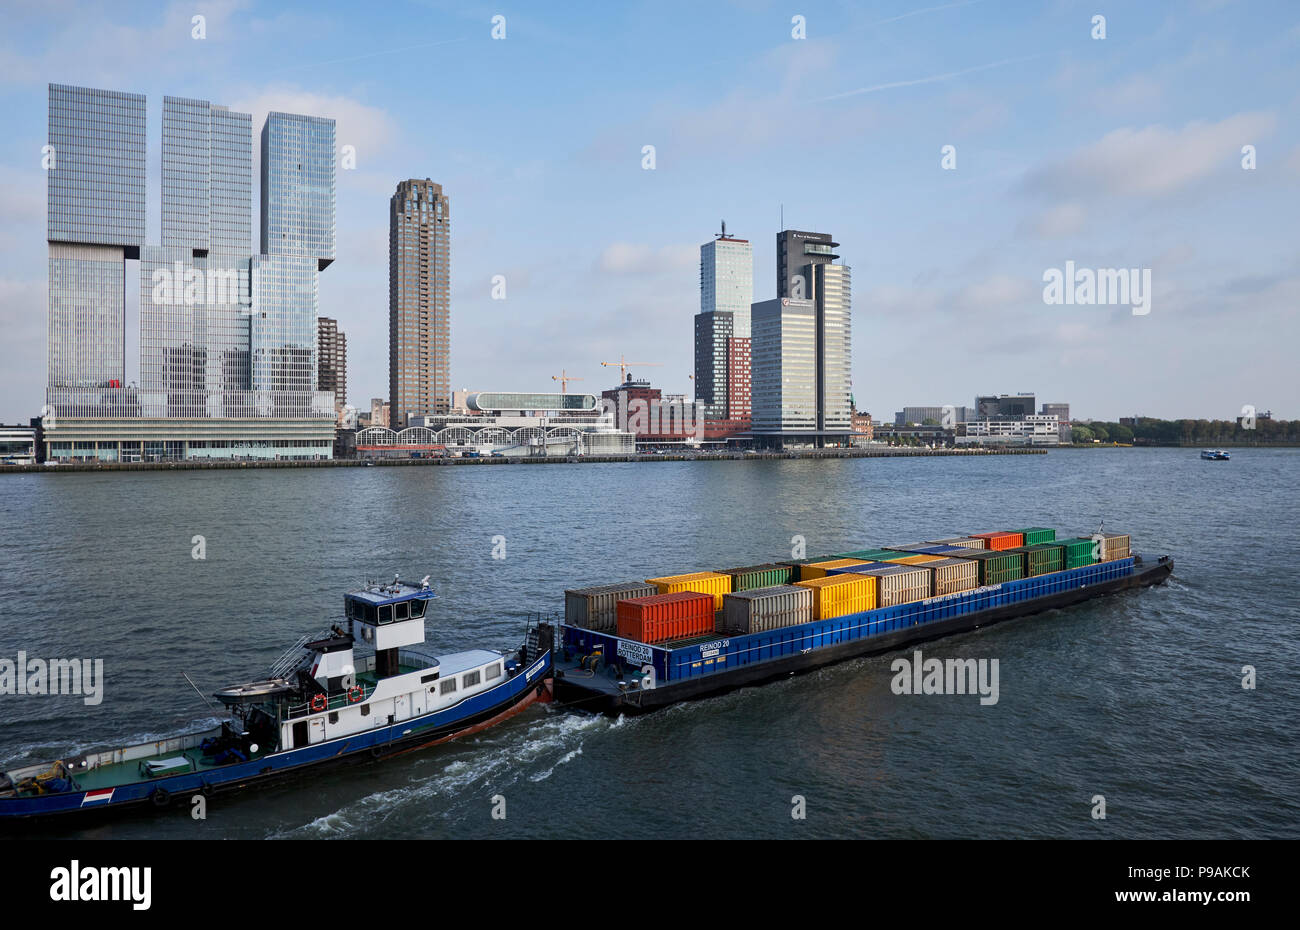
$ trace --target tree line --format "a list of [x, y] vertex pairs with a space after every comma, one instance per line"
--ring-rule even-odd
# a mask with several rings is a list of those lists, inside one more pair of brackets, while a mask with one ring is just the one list
[[1072, 438], [1074, 443], [1091, 443], [1094, 439], [1103, 442], [1131, 443], [1135, 445], [1210, 445], [1236, 443], [1252, 444], [1285, 443], [1300, 443], [1300, 420], [1256, 419], [1253, 428], [1233, 420], [1178, 419], [1170, 420], [1143, 417], [1137, 419], [1133, 426], [1116, 422], [1094, 422], [1072, 426]]

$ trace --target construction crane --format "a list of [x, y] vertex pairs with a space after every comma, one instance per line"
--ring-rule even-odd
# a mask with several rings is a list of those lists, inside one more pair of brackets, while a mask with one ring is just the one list
[[557, 376], [553, 375], [552, 380], [561, 382], [561, 390], [562, 394], [567, 394], [567, 383], [570, 381], [579, 381], [584, 379], [580, 377], [570, 376], [567, 375], [567, 370], [562, 370], [561, 375]]
[[663, 363], [652, 363], [630, 362], [626, 361], [625, 357], [621, 356], [619, 361], [613, 362], [601, 362], [602, 367], [610, 367], [615, 366], [620, 368], [620, 383], [625, 382], [627, 378], [627, 368], [634, 366], [648, 367], [647, 366], [661, 367]]

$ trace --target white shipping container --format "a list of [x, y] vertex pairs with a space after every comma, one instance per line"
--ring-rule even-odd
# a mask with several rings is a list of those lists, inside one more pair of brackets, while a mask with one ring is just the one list
[[637, 581], [565, 591], [566, 623], [571, 626], [612, 633], [616, 631], [617, 624], [616, 605], [618, 601], [655, 595], [659, 590], [653, 585]]
[[935, 546], [947, 546], [976, 549], [985, 549], [984, 540], [980, 539], [974, 539], [970, 537], [957, 537], [954, 538], [930, 541], [928, 545]]
[[889, 607], [924, 599], [931, 596], [932, 574], [927, 568], [919, 566], [891, 565], [875, 569], [863, 570], [855, 574], [869, 574], [877, 577], [878, 593], [878, 607]]
[[813, 621], [813, 591], [809, 588], [790, 585], [780, 585], [727, 594], [723, 598], [723, 629], [735, 633], [752, 633], [763, 632]]
[[978, 564], [974, 559], [952, 558], [937, 562], [925, 563], [922, 567], [931, 571], [933, 577], [932, 584], [932, 596], [940, 596], [973, 589], [978, 586]]

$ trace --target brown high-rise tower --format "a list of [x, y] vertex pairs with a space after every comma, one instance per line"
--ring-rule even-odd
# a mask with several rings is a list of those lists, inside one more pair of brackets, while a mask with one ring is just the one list
[[446, 413], [450, 410], [450, 342], [449, 205], [441, 186], [426, 179], [401, 181], [390, 203], [390, 372], [389, 396], [392, 428], [401, 430], [412, 416]]

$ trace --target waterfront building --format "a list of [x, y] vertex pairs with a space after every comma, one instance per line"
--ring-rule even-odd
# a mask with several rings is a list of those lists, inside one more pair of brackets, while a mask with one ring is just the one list
[[836, 263], [838, 245], [829, 234], [784, 229], [777, 235], [778, 297], [753, 305], [751, 350], [752, 408], [752, 435], [761, 445], [806, 446], [846, 445], [851, 441], [851, 272], [848, 266]]
[[426, 179], [401, 181], [390, 200], [389, 303], [389, 393], [393, 426], [404, 426], [411, 417], [449, 413], [451, 402], [450, 359], [450, 205], [441, 185]]
[[[51, 138], [56, 160], [48, 172], [49, 364], [44, 438], [49, 458], [136, 461], [195, 458], [329, 458], [333, 442], [333, 396], [317, 390], [316, 327], [317, 273], [334, 259], [334, 128], [332, 120], [272, 112], [262, 132], [262, 254], [251, 254], [252, 117], [201, 100], [163, 98], [161, 244], [144, 243], [145, 97], [55, 84], [49, 86]], [[139, 259], [138, 373], [126, 371], [128, 333], [125, 316], [128, 260]]]
[[[705, 438], [706, 418], [699, 403], [689, 403], [682, 394], [663, 395], [659, 388], [652, 388], [649, 381], [636, 379], [629, 373], [624, 381], [615, 388], [602, 392], [602, 406], [612, 417], [618, 428], [634, 434], [637, 443], [644, 445], [685, 444], [697, 445]], [[710, 438], [720, 438], [716, 428], [710, 432]]]
[[748, 240], [728, 236], [724, 222], [720, 233], [700, 247], [700, 309], [695, 318], [695, 396], [707, 420], [716, 421], [712, 430], [720, 435], [744, 432], [749, 427], [752, 406], [750, 370], [751, 330], [750, 310], [753, 296], [753, 274], [752, 247]]
[[595, 454], [627, 454], [635, 451], [636, 435], [619, 427], [613, 415], [593, 394], [512, 392], [473, 392], [465, 400], [467, 412], [413, 416], [402, 430], [376, 426], [356, 432], [356, 449], [358, 456], [407, 458], [476, 455], [506, 457]]
[[939, 425], [943, 425], [945, 414], [951, 412], [953, 425], [975, 418], [975, 412], [973, 408], [960, 405], [948, 406], [905, 406], [903, 410], [895, 413], [895, 426], [900, 427], [911, 425], [923, 425], [928, 420], [932, 420]]
[[974, 419], [993, 418], [1022, 418], [1036, 415], [1036, 398], [1034, 393], [1020, 393], [1013, 395], [1004, 394], [998, 395], [981, 395], [976, 397]]
[[322, 317], [318, 319], [318, 390], [333, 392], [335, 409], [342, 410], [347, 404], [346, 374], [347, 370], [347, 346], [346, 335], [337, 329], [337, 320]]
[[24, 465], [37, 464], [37, 428], [18, 425], [11, 426], [0, 424], [0, 465]]
[[1060, 444], [1060, 423], [1055, 415], [1029, 415], [1021, 418], [1007, 417], [994, 417], [970, 420], [959, 428], [955, 440], [958, 445], [1011, 445], [1054, 446]]

